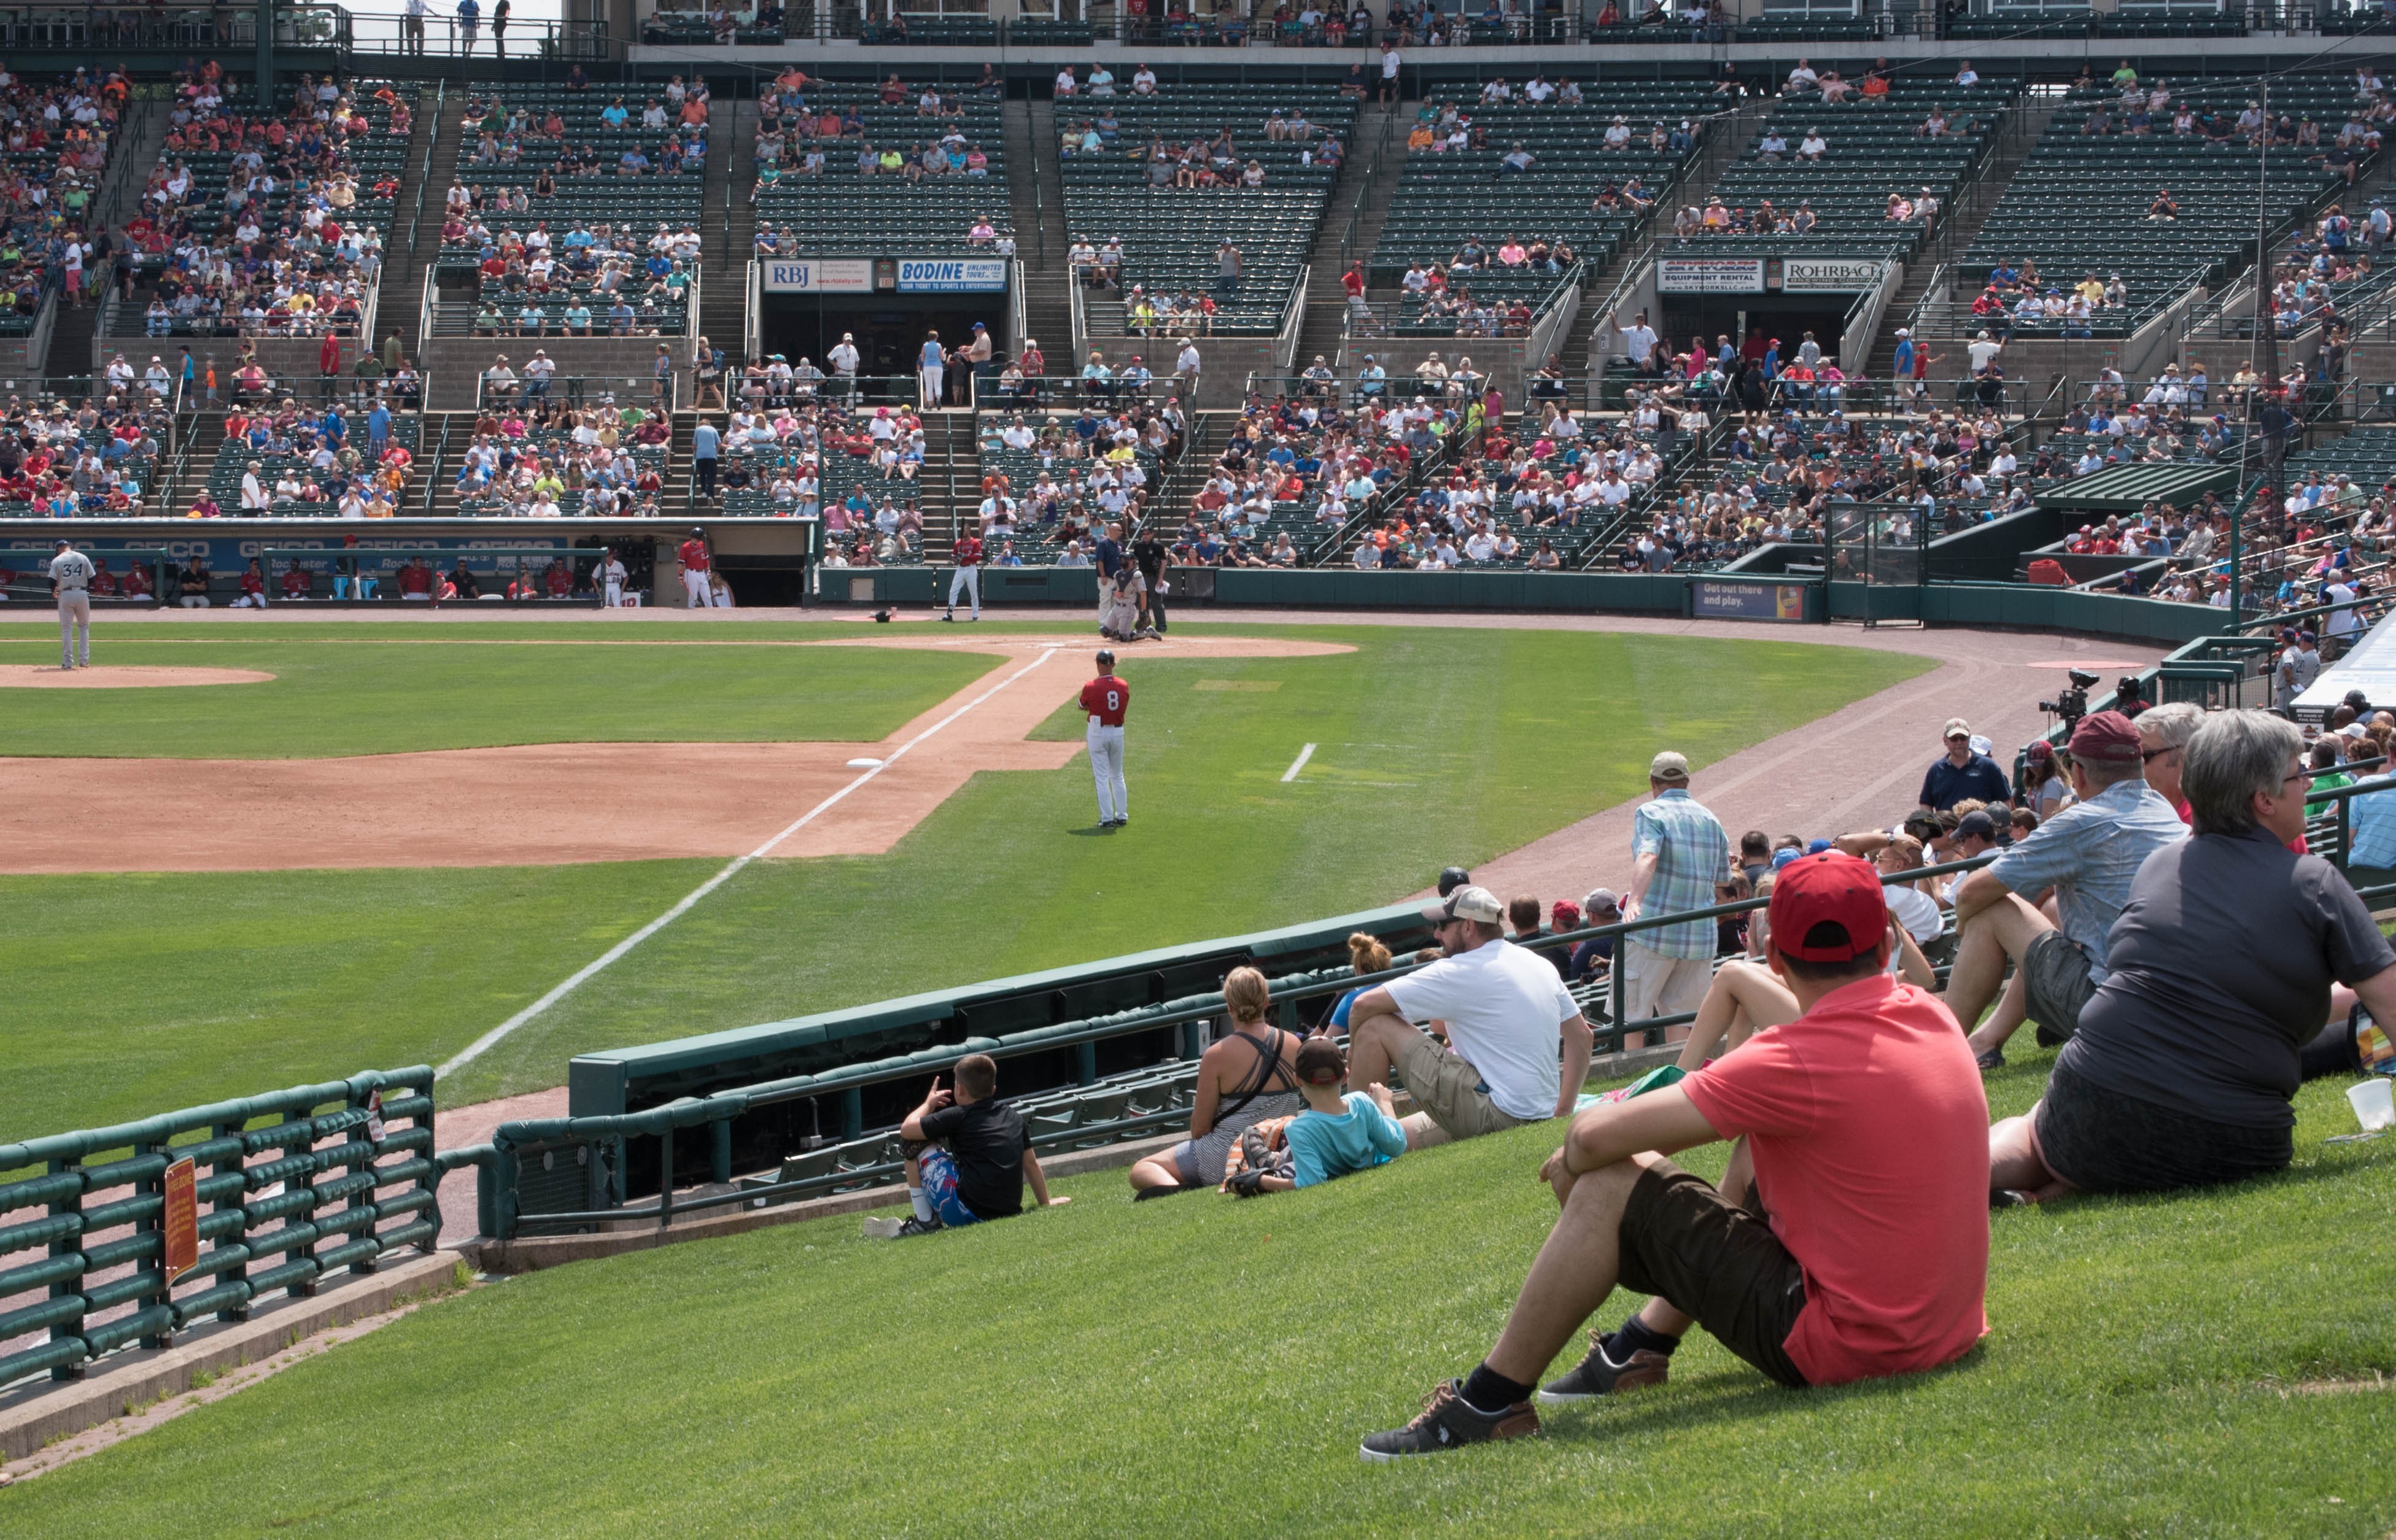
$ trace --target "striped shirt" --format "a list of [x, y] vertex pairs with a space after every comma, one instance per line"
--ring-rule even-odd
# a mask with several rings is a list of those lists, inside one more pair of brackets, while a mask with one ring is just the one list
[[[1729, 871], [1730, 852], [1725, 831], [1713, 815], [1681, 788], [1666, 789], [1634, 813], [1634, 856], [1657, 856], [1657, 868], [1642, 899], [1642, 918], [1710, 908], [1716, 903], [1716, 885]], [[1631, 933], [1626, 938], [1661, 955], [1678, 958], [1710, 958], [1717, 948], [1716, 923], [1710, 918]]]

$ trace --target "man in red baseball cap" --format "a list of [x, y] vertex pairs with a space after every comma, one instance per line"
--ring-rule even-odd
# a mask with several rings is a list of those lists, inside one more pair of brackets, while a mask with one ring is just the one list
[[[1770, 965], [1795, 996], [1803, 1014], [1672, 1085], [1582, 1112], [1543, 1170], [1563, 1209], [1495, 1348], [1471, 1376], [1445, 1383], [1413, 1424], [1365, 1439], [1364, 1456], [1381, 1460], [1538, 1432], [1533, 1386], [1617, 1284], [1665, 1298], [1774, 1380], [1797, 1387], [1917, 1372], [1954, 1361], [1984, 1335], [1988, 1227], [1986, 1097], [1954, 1020], [1930, 994], [1887, 974], [1891, 924], [1878, 875], [1865, 861], [1833, 851], [1800, 857], [1778, 872], [1770, 904]], [[1647, 1333], [1617, 1358], [1623, 1333], [1602, 1338], [1576, 1368], [1536, 1392], [1541, 1404], [1568, 1404], [1663, 1380], [1672, 1340]], [[1737, 1205], [1663, 1155], [1702, 1144], [1744, 1137], [1755, 1173], [1749, 1204]]]
[[[2055, 813], [1990, 865], [1963, 878], [1953, 896], [1959, 940], [1945, 999], [1957, 1020], [1970, 1029], [1973, 1050], [1985, 1069], [2002, 1065], [2003, 1043], [2025, 1019], [2035, 1020], [2043, 1045], [2060, 1044], [2076, 1032], [2081, 1011], [2108, 974], [2109, 935], [2145, 858], [2188, 833], [2173, 806], [2147, 784], [2139, 727], [2117, 710], [2104, 710], [2083, 718], [2070, 737], [2070, 782], [2077, 802]], [[2060, 923], [2051, 923], [2037, 905], [2052, 888]], [[2010, 983], [2004, 981], [2007, 962], [2017, 964]]]

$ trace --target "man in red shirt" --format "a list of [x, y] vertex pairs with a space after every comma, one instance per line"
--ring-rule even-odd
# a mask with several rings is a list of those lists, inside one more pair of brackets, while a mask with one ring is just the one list
[[[1959, 1028], [1937, 998], [1885, 973], [1891, 921], [1874, 870], [1835, 850], [1801, 858], [1778, 872], [1769, 908], [1772, 966], [1803, 1011], [1674, 1085], [1582, 1112], [1545, 1169], [1564, 1211], [1532, 1268], [1498, 1345], [1468, 1379], [1448, 1381], [1412, 1425], [1364, 1440], [1364, 1457], [1382, 1460], [1537, 1432], [1531, 1388], [1555, 1355], [1617, 1285], [1664, 1297], [1777, 1382], [1800, 1387], [1923, 1371], [1957, 1360], [1985, 1334], [1988, 1154], [1967, 1136], [1985, 1098]], [[1537, 1394], [1549, 1405], [1662, 1381], [1672, 1338], [1614, 1357], [1605, 1345], [1646, 1338], [1626, 1327]], [[1750, 1206], [1737, 1206], [1662, 1155], [1719, 1139], [1744, 1137], [1754, 1171]]]
[[713, 601], [711, 576], [712, 561], [702, 529], [695, 527], [678, 549], [686, 602], [686, 607], [709, 608]]
[[1128, 684], [1114, 675], [1115, 657], [1111, 650], [1101, 650], [1095, 656], [1099, 674], [1083, 687], [1078, 702], [1087, 715], [1086, 743], [1096, 786], [1102, 830], [1127, 826], [1127, 792], [1124, 774], [1124, 725], [1129, 699]]
[[949, 591], [946, 612], [941, 617], [942, 621], [954, 622], [954, 607], [961, 591], [969, 595], [971, 604], [970, 620], [979, 619], [979, 576], [984, 555], [984, 542], [975, 535], [964, 534], [955, 542], [952, 550], [956, 566]]

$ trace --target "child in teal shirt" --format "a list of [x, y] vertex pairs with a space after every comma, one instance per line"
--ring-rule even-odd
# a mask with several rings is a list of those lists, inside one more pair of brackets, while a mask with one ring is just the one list
[[1344, 1055], [1332, 1038], [1316, 1037], [1306, 1040], [1298, 1052], [1296, 1069], [1306, 1109], [1287, 1124], [1284, 1135], [1291, 1160], [1290, 1175], [1275, 1175], [1269, 1170], [1242, 1172], [1233, 1186], [1248, 1186], [1249, 1193], [1304, 1188], [1389, 1162], [1406, 1149], [1405, 1131], [1392, 1114], [1391, 1095], [1386, 1085], [1375, 1084], [1365, 1092], [1339, 1093], [1347, 1069]]

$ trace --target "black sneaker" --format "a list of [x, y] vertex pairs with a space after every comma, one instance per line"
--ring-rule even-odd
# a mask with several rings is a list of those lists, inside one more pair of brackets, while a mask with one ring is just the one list
[[944, 622], [952, 623], [956, 620], [952, 612], [941, 616], [939, 619]]
[[1389, 1461], [1411, 1455], [1440, 1453], [1472, 1443], [1516, 1439], [1539, 1433], [1538, 1415], [1528, 1401], [1518, 1402], [1494, 1414], [1485, 1414], [1463, 1401], [1461, 1379], [1452, 1379], [1439, 1386], [1427, 1401], [1423, 1412], [1404, 1427], [1373, 1434], [1360, 1444], [1361, 1456], [1367, 1461]]
[[1619, 1362], [1607, 1355], [1605, 1335], [1592, 1331], [1591, 1350], [1577, 1367], [1538, 1389], [1537, 1400], [1540, 1404], [1556, 1405], [1573, 1404], [1605, 1395], [1666, 1383], [1671, 1360], [1664, 1354], [1651, 1349], [1633, 1349]]
[[1976, 1062], [1980, 1070], [1987, 1071], [2003, 1068], [2005, 1061], [2002, 1045], [1976, 1055]]

